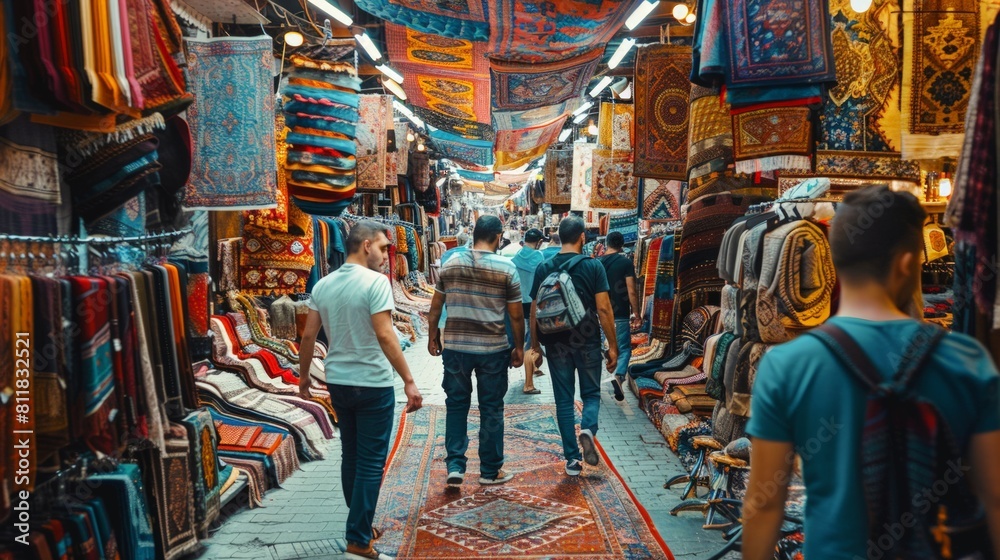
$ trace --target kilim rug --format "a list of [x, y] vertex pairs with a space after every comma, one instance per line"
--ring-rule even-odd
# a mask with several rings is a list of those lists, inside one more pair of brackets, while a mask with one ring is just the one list
[[271, 37], [229, 37], [204, 40], [187, 38], [188, 64], [192, 92], [196, 100], [186, 111], [194, 149], [191, 172], [183, 203], [187, 209], [232, 210], [245, 210], [275, 207], [276, 184], [275, 98], [273, 92], [273, 62]]
[[750, 173], [786, 170], [809, 171], [811, 167], [811, 156], [813, 145], [811, 111], [808, 107], [796, 106], [775, 106], [757, 109], [735, 109], [732, 112], [734, 141], [734, 152], [737, 173]]
[[356, 173], [357, 190], [365, 192], [380, 192], [386, 189], [387, 131], [392, 125], [393, 111], [391, 105], [391, 96], [374, 94], [361, 95], [358, 109], [359, 119], [356, 128], [355, 143], [357, 147], [356, 164]]
[[485, 0], [459, 0], [447, 2], [438, 2], [431, 0], [357, 0], [356, 5], [366, 12], [392, 23], [403, 25], [418, 31], [453, 38], [484, 41], [489, 37], [490, 27], [487, 22], [489, 15], [489, 2]]
[[457, 134], [466, 138], [488, 140], [494, 140], [496, 136], [494, 129], [490, 124], [486, 124], [471, 120], [451, 117], [433, 110], [414, 105], [412, 108], [415, 114], [431, 126]]
[[500, 0], [493, 3], [493, 11], [490, 15], [490, 54], [499, 59], [535, 63], [562, 60], [583, 54], [601, 44], [600, 50], [603, 54], [604, 47], [625, 21], [633, 3], [625, 0], [563, 0], [556, 2], [545, 0]]
[[642, 220], [661, 220], [668, 221], [681, 219], [680, 208], [683, 202], [682, 200], [683, 182], [672, 180], [664, 180], [645, 178], [642, 181]]
[[936, 159], [942, 157], [959, 157], [964, 136], [964, 122], [972, 88], [973, 76], [985, 28], [980, 21], [989, 21], [987, 2], [972, 0], [906, 0], [903, 4], [903, 27], [912, 32], [904, 34], [903, 53], [902, 95], [903, 157], [914, 159]]
[[494, 127], [499, 130], [514, 130], [532, 128], [545, 125], [566, 114], [575, 111], [580, 105], [579, 97], [556, 104], [523, 111], [517, 111], [493, 112], [492, 117]]
[[561, 149], [551, 148], [546, 152], [545, 169], [545, 202], [552, 204], [569, 205], [572, 200], [572, 180], [573, 150], [572, 145]]
[[589, 143], [574, 143], [572, 183], [571, 210], [586, 212], [591, 210], [591, 204], [593, 177], [593, 153], [597, 144]]
[[[466, 163], [486, 167], [493, 165], [493, 142], [485, 140], [471, 140], [440, 130], [430, 130], [430, 136], [431, 140], [442, 156], [461, 165]], [[492, 173], [490, 175], [488, 181], [493, 179]]]
[[[580, 95], [588, 84], [603, 53], [603, 47], [593, 49], [573, 58], [557, 62], [539, 63], [523, 63], [513, 62], [491, 57], [491, 69], [493, 97], [493, 108], [500, 110], [523, 110], [546, 106], [565, 101]], [[533, 42], [531, 47], [537, 47], [539, 43]]]
[[657, 44], [643, 46], [637, 50], [635, 68], [635, 150], [634, 172], [635, 176], [687, 180], [689, 106], [691, 86], [689, 79], [692, 61], [690, 47]]
[[600, 108], [598, 128], [598, 143], [601, 148], [619, 151], [631, 152], [633, 147], [634, 115], [634, 105], [630, 103], [602, 103]]
[[629, 209], [637, 207], [638, 197], [638, 187], [636, 178], [632, 174], [632, 164], [629, 160], [630, 152], [617, 152], [609, 150], [595, 149], [593, 153], [593, 181], [591, 208], [614, 209]]
[[[516, 476], [506, 485], [490, 487], [478, 485], [477, 437], [470, 437], [468, 475], [461, 490], [449, 490], [445, 485], [447, 470], [444, 461], [445, 406], [428, 406], [402, 419], [381, 492], [375, 523], [385, 532], [377, 547], [401, 560], [442, 558], [461, 559], [488, 558], [531, 559], [552, 558], [625, 559], [646, 560], [674, 558], [642, 508], [599, 446], [601, 464], [577, 478], [566, 477], [554, 405], [505, 406], [505, 468]], [[469, 415], [469, 434], [478, 434], [479, 414], [475, 407]]]

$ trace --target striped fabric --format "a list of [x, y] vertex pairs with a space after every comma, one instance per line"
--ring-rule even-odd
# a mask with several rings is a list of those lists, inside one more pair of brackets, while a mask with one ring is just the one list
[[445, 294], [448, 315], [444, 332], [444, 347], [450, 350], [472, 354], [491, 354], [510, 348], [505, 327], [506, 307], [508, 303], [521, 304], [521, 288], [516, 268], [509, 259], [484, 251], [473, 250], [455, 254], [442, 266], [437, 290]]

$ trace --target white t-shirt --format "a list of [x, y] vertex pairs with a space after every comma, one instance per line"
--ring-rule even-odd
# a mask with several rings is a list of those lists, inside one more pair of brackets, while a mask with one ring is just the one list
[[308, 307], [319, 312], [329, 343], [329, 350], [324, 361], [326, 381], [331, 384], [361, 387], [394, 387], [393, 370], [378, 342], [370, 316], [394, 309], [392, 289], [386, 276], [362, 266], [348, 263], [319, 281], [314, 288]]

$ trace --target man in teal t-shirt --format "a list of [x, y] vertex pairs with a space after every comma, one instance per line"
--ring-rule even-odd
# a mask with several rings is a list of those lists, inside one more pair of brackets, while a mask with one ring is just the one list
[[[746, 496], [743, 559], [756, 560], [773, 559], [795, 453], [801, 457], [806, 496], [804, 557], [838, 560], [888, 558], [878, 544], [897, 537], [870, 536], [861, 465], [861, 446], [868, 392], [817, 337], [803, 334], [793, 341], [773, 348], [760, 362], [752, 393], [751, 416], [747, 431], [753, 438], [750, 485]], [[922, 225], [926, 215], [914, 196], [877, 187], [850, 193], [838, 209], [830, 232], [831, 249], [841, 285], [839, 312], [830, 322], [844, 330], [887, 378], [894, 374], [901, 355], [911, 342], [921, 324], [903, 313], [919, 286], [922, 260]], [[967, 456], [970, 473], [979, 490], [995, 540], [1000, 533], [1000, 411], [1000, 377], [985, 350], [974, 338], [951, 332], [933, 350], [931, 358], [913, 384], [914, 392], [935, 404]], [[924, 506], [914, 497], [912, 514]]]

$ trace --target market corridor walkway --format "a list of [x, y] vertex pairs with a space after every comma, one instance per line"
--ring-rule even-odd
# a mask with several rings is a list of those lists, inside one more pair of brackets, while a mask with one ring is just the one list
[[[263, 508], [245, 509], [229, 517], [214, 534], [200, 559], [255, 558], [277, 560], [292, 560], [302, 558], [338, 558], [345, 545], [343, 539], [347, 508], [343, 501], [339, 480], [339, 442], [338, 438], [328, 447], [325, 460], [307, 463], [279, 489], [266, 493]], [[672, 518], [668, 511], [678, 503], [678, 491], [661, 488], [665, 479], [682, 470], [679, 462], [651, 423], [639, 409], [633, 396], [627, 392], [625, 403], [616, 403], [610, 393], [610, 386], [606, 384], [597, 438], [614, 467], [637, 500], [647, 511], [657, 530], [677, 559], [706, 559], [723, 545], [720, 533], [702, 530], [703, 517], [694, 512]], [[404, 352], [424, 397], [424, 405], [441, 405], [442, 416], [445, 396], [440, 386], [442, 368], [440, 358], [427, 354], [424, 340]], [[513, 405], [553, 405], [551, 386], [548, 375], [536, 378], [535, 383], [543, 394], [531, 396], [522, 394], [523, 370], [512, 370], [506, 403]], [[474, 442], [470, 452], [470, 470], [463, 491], [471, 495], [476, 484], [472, 462]], [[397, 402], [405, 402], [400, 383]], [[614, 523], [630, 523], [626, 515]], [[380, 546], [390, 555], [397, 551]], [[557, 436], [553, 435], [553, 445], [558, 445]], [[635, 527], [622, 527], [632, 532]]]

